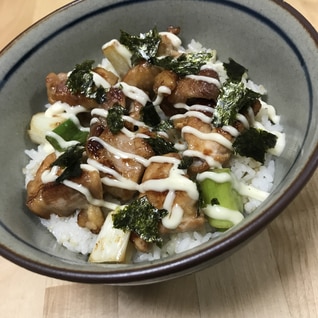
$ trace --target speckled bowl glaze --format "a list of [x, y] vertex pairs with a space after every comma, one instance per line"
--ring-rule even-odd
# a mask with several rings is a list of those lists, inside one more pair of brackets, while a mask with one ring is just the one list
[[[24, 32], [0, 53], [0, 105], [1, 109], [0, 128], [1, 143], [0, 170], [1, 189], [0, 210], [0, 254], [15, 263], [37, 273], [65, 280], [90, 283], [125, 284], [144, 284], [166, 280], [195, 272], [222, 260], [258, 233], [286, 207], [306, 183], [317, 167], [318, 149], [318, 37], [316, 32], [302, 16], [283, 1], [241, 0], [187, 1], [183, 0], [123, 1], [88, 0], [75, 2], [55, 12]], [[268, 91], [268, 103], [275, 105], [281, 115], [287, 138], [286, 148], [277, 162], [274, 190], [269, 199], [239, 225], [214, 240], [179, 255], [150, 263], [118, 265], [89, 265], [84, 257], [70, 252], [59, 246], [35, 216], [31, 215], [25, 207], [25, 195], [23, 166], [28, 162], [23, 150], [32, 147], [26, 133], [31, 115], [40, 110], [46, 102], [45, 77], [50, 71], [61, 72], [86, 59], [100, 60], [102, 56], [101, 45], [113, 38], [118, 38], [120, 29], [136, 34], [147, 31], [155, 26], [160, 30], [164, 30], [170, 25], [181, 26], [181, 38], [186, 43], [195, 38], [206, 46], [217, 49], [219, 58], [224, 61], [231, 57], [248, 67], [250, 76], [255, 82], [264, 84]]]

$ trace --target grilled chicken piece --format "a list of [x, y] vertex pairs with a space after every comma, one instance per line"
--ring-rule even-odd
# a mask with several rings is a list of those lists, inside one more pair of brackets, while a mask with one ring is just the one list
[[[189, 133], [184, 133], [183, 135], [186, 142], [189, 150], [197, 151], [201, 153], [205, 156], [209, 156], [222, 165], [226, 164], [231, 157], [232, 151], [228, 148], [224, 146], [216, 141], [210, 140], [205, 140], [200, 138], [193, 134]], [[213, 127], [210, 123], [206, 123], [202, 121], [196, 117], [183, 117], [185, 118], [178, 119], [174, 121], [174, 125], [176, 129], [181, 130], [183, 127], [188, 126], [192, 127], [202, 133], [217, 133], [224, 137], [229, 141], [233, 141], [234, 137], [232, 136], [221, 128]], [[191, 175], [199, 173], [209, 169], [209, 166], [207, 162], [201, 158], [197, 158], [188, 170], [189, 174]], [[252, 104], [252, 109], [254, 116], [257, 114], [261, 107], [260, 103], [257, 99], [253, 105]], [[245, 129], [245, 127], [242, 122], [236, 120], [233, 125], [240, 133]], [[243, 114], [249, 121], [249, 116], [248, 112]]]
[[118, 76], [113, 73], [112, 72], [107, 70], [102, 67], [97, 67], [93, 69], [94, 72], [98, 74], [108, 82], [111, 86], [115, 85], [118, 81], [119, 80]]
[[147, 242], [143, 239], [138, 236], [135, 232], [132, 232], [130, 235], [130, 240], [134, 245], [137, 250], [141, 252], [148, 253], [152, 246], [152, 243]]
[[[179, 79], [176, 88], [169, 97], [168, 100], [171, 104], [182, 103], [186, 103], [190, 100], [196, 99], [203, 100], [211, 101], [215, 102], [219, 94], [219, 89], [216, 84], [206, 81], [202, 79], [196, 79], [189, 77], [186, 77]], [[201, 72], [197, 75], [202, 76], [209, 77], [217, 79], [217, 74], [213, 71], [214, 72], [209, 72], [206, 70]]]
[[[30, 181], [27, 186], [27, 206], [33, 213], [43, 218], [49, 218], [51, 213], [60, 216], [69, 216], [74, 213], [78, 209], [84, 209], [88, 208], [89, 204], [85, 196], [79, 192], [61, 183], [52, 182], [44, 183], [41, 178], [44, 171], [49, 170], [51, 165], [56, 160], [56, 156], [53, 152], [45, 158], [36, 173], [34, 180]], [[79, 184], [90, 192], [94, 199], [102, 199], [102, 187], [99, 174], [97, 171], [87, 170], [83, 170], [81, 177], [72, 178], [71, 181]], [[59, 175], [61, 170], [56, 173]]]
[[[169, 229], [161, 225], [160, 228], [161, 233], [183, 232], [188, 231], [195, 230], [201, 228], [205, 222], [204, 216], [198, 214], [198, 202], [190, 197], [188, 193], [184, 191], [177, 190], [175, 193], [175, 198], [173, 202], [172, 207], [177, 205], [183, 210], [183, 214], [181, 222], [175, 229]], [[146, 169], [142, 178], [142, 182], [155, 179], [163, 179], [168, 178], [170, 171], [172, 167], [172, 163], [164, 162], [161, 163], [157, 162], [152, 162]], [[152, 190], [145, 193], [150, 203], [155, 207], [162, 210], [168, 191], [160, 192]], [[171, 157], [180, 158], [179, 154], [173, 153], [164, 156]], [[183, 176], [186, 178], [188, 176]]]
[[[152, 149], [144, 139], [139, 137], [131, 137], [121, 132], [114, 134], [109, 130], [110, 129], [102, 124], [98, 128], [95, 126], [94, 130], [97, 136], [104, 142], [115, 149], [117, 150], [113, 152], [104, 147], [96, 138], [90, 138], [87, 143], [86, 148], [88, 157], [97, 161], [103, 165], [112, 169], [123, 177], [134, 182], [139, 183], [144, 171], [144, 165], [135, 158], [137, 156], [147, 159], [154, 155], [154, 153]], [[135, 191], [120, 188], [112, 186], [105, 186], [105, 191], [117, 198], [125, 202], [131, 199], [135, 193]], [[101, 174], [104, 178], [105, 175], [111, 179], [115, 178], [109, 174]], [[127, 156], [121, 156], [120, 152], [127, 153]], [[124, 183], [119, 186], [124, 187]]]
[[176, 89], [178, 77], [177, 74], [169, 70], [164, 70], [158, 74], [155, 78], [154, 80], [153, 89], [156, 94], [158, 94], [158, 91], [159, 87], [164, 86], [170, 89], [171, 92]]
[[[143, 120], [141, 112], [144, 106], [140, 103], [137, 101], [133, 101], [130, 103], [130, 107], [129, 116], [133, 119], [142, 121]], [[134, 131], [134, 123], [132, 122], [125, 122], [125, 127], [131, 131]]]
[[123, 82], [124, 82], [132, 86], [134, 86], [144, 91], [149, 95], [151, 95], [153, 87], [155, 77], [161, 72], [160, 68], [148, 63], [149, 62], [142, 62], [129, 70], [123, 78]]
[[[214, 106], [219, 95], [220, 91], [216, 83], [209, 81], [204, 80], [204, 78], [199, 78], [185, 77], [177, 79], [173, 78], [172, 76], [167, 74], [163, 74], [162, 77], [167, 77], [163, 83], [167, 82], [173, 89], [170, 95], [166, 96], [160, 106], [165, 114], [168, 116], [171, 116], [179, 113], [183, 113], [186, 111], [181, 108], [174, 108], [174, 105], [178, 103], [184, 103], [190, 105], [196, 103], [198, 103], [210, 106]], [[198, 74], [198, 76], [210, 77], [218, 81], [218, 76], [216, 72], [210, 69], [201, 70]], [[158, 77], [158, 83], [160, 78], [161, 73]], [[158, 85], [155, 80], [156, 89]]]
[[126, 97], [121, 89], [116, 87], [111, 87], [107, 93], [107, 97], [105, 102], [99, 107], [101, 107], [105, 109], [108, 109], [114, 106], [115, 105], [120, 105], [125, 108], [127, 108], [127, 104]]
[[[158, 48], [157, 55], [158, 56], [168, 56], [177, 57], [180, 55], [179, 48], [174, 45], [173, 41], [171, 41], [170, 36], [165, 33], [160, 33], [161, 41]], [[168, 29], [168, 32], [171, 33], [171, 36], [176, 36], [178, 35], [181, 29], [172, 27]], [[181, 41], [179, 41], [178, 40], [180, 46], [181, 45]], [[178, 41], [177, 37], [176, 38]]]
[[84, 95], [78, 94], [72, 94], [66, 85], [67, 77], [67, 73], [61, 73], [57, 74], [53, 73], [47, 74], [46, 81], [47, 92], [49, 103], [53, 104], [58, 101], [67, 103], [72, 106], [81, 105], [88, 109], [92, 109], [99, 106], [97, 102], [93, 99], [85, 97]]
[[[57, 74], [53, 73], [49, 73], [46, 78], [46, 84], [47, 92], [49, 103], [53, 104], [57, 101], [65, 102], [72, 106], [81, 105], [88, 109], [92, 109], [101, 106], [93, 99], [85, 96], [81, 94], [74, 94], [70, 91], [66, 85], [67, 79], [67, 73], [61, 73]], [[102, 68], [98, 67], [93, 70], [95, 72], [105, 79], [110, 85], [114, 85], [118, 79], [113, 73]]]
[[[200, 138], [194, 134], [190, 133], [184, 133], [183, 136], [188, 146], [188, 150], [196, 151], [201, 153], [205, 156], [210, 156], [214, 160], [221, 164], [226, 163], [230, 159], [232, 151], [216, 141], [212, 140], [205, 140]], [[181, 129], [186, 126], [192, 127], [199, 131], [199, 132], [207, 134], [212, 133], [219, 133], [227, 139], [232, 140], [233, 138], [230, 134], [224, 131], [220, 128], [214, 128], [210, 123], [206, 123], [202, 121], [196, 117], [185, 117], [181, 119], [175, 120], [174, 125], [176, 129]], [[205, 160], [201, 158], [197, 158], [194, 162], [189, 169], [189, 173], [192, 175], [209, 169], [209, 165]]]
[[78, 215], [77, 220], [77, 222], [80, 227], [84, 227], [89, 229], [92, 233], [98, 234], [99, 233], [101, 228], [104, 223], [105, 219], [104, 215], [100, 207], [92, 205], [90, 205], [86, 208], [81, 210]]

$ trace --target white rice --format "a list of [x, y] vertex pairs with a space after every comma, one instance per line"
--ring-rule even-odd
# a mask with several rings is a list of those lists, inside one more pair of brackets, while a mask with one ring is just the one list
[[170, 235], [163, 246], [160, 248], [155, 245], [149, 253], [136, 252], [132, 260], [135, 264], [136, 263], [147, 261], [152, 261], [158, 259], [167, 257], [176, 254], [178, 254], [198, 246], [219, 235], [220, 233], [216, 232], [214, 233], [206, 231], [207, 232], [201, 233], [196, 231], [194, 232], [189, 232], [174, 234]]
[[71, 251], [83, 254], [85, 255], [91, 252], [96, 242], [97, 235], [92, 233], [91, 231], [86, 228], [78, 227], [77, 220], [77, 213], [70, 217], [60, 217], [52, 213], [49, 220], [41, 219], [41, 223], [51, 232], [56, 239], [58, 243], [64, 246]]

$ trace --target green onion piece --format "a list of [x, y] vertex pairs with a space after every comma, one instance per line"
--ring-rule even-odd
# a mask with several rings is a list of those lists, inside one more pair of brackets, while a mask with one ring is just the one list
[[[74, 123], [72, 119], [67, 119], [66, 121], [62, 123], [53, 130], [53, 132], [62, 138], [66, 141], [77, 141], [81, 144], [83, 144], [87, 141], [88, 133], [89, 132], [80, 130], [76, 124]], [[64, 151], [65, 150], [59, 143], [57, 139], [50, 135], [47, 135], [46, 138], [56, 150], [60, 151]]]
[[[199, 182], [199, 187], [201, 198], [201, 205], [204, 207], [208, 205], [214, 205], [216, 204], [228, 209], [241, 212], [243, 211], [243, 204], [241, 196], [237, 192], [234, 188], [231, 181], [220, 182], [220, 183], [208, 178], [207, 178]], [[221, 220], [217, 219], [209, 218], [209, 222], [211, 226], [217, 229], [221, 230], [225, 230], [233, 226], [232, 222], [228, 220]], [[214, 169], [213, 172], [220, 173], [230, 173], [230, 169], [226, 168], [220, 169]]]

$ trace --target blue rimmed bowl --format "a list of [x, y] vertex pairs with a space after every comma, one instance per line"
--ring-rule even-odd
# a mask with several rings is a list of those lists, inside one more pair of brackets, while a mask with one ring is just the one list
[[[156, 282], [195, 272], [222, 260], [257, 234], [287, 206], [307, 182], [317, 167], [318, 153], [318, 35], [309, 23], [295, 10], [283, 1], [273, 0], [235, 0], [187, 1], [183, 0], [123, 1], [86, 0], [75, 2], [55, 12], [24, 32], [0, 53], [0, 105], [2, 114], [0, 120], [1, 150], [0, 163], [2, 168], [0, 174], [1, 185], [0, 214], [0, 254], [15, 263], [37, 273], [61, 279], [80, 282], [118, 284], [142, 284]], [[50, 234], [41, 225], [38, 219], [29, 213], [25, 206], [24, 177], [21, 170], [28, 161], [23, 151], [32, 146], [26, 134], [30, 118], [35, 112], [40, 111], [46, 102], [45, 77], [51, 70], [57, 73], [70, 69], [74, 64], [87, 59], [101, 60], [102, 56], [101, 45], [113, 38], [118, 38], [120, 28], [134, 34], [144, 32], [156, 26], [161, 31], [170, 25], [181, 26], [181, 36], [186, 44], [193, 38], [217, 50], [220, 58], [224, 60], [231, 57], [248, 67], [250, 75], [255, 82], [264, 84], [268, 91], [268, 102], [276, 106], [286, 133], [286, 147], [282, 155], [277, 161], [274, 189], [268, 200], [240, 224], [216, 239], [191, 250], [166, 259], [139, 264], [115, 265], [98, 265], [88, 264], [86, 259], [57, 245]]]

